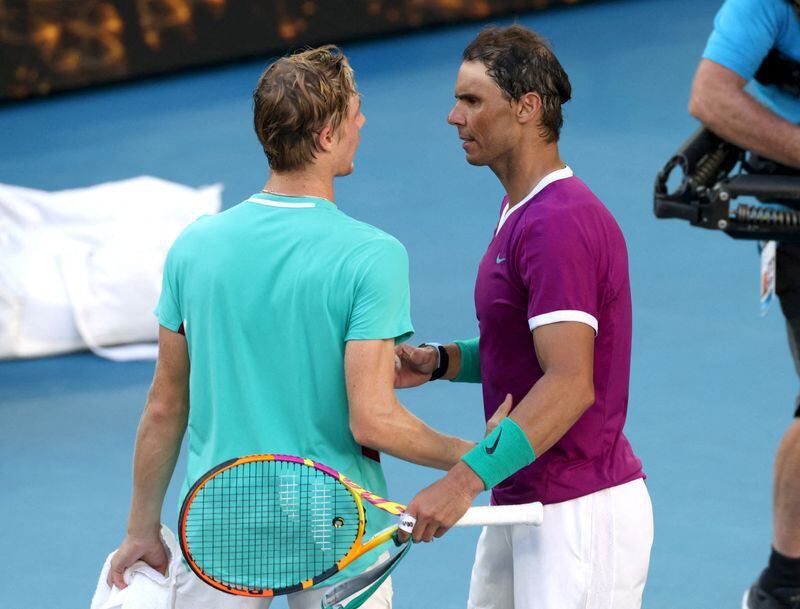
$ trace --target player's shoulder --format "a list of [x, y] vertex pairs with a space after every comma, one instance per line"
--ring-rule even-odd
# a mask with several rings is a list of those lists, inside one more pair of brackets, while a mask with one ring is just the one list
[[202, 215], [185, 227], [173, 242], [168, 255], [168, 260], [175, 261], [191, 261], [204, 260], [210, 257], [217, 257], [238, 247], [244, 235], [249, 234], [249, 227], [252, 223], [252, 207], [241, 203], [212, 215]]
[[740, 11], [746, 14], [770, 14], [782, 17], [784, 18], [794, 13], [794, 9], [791, 3], [787, 0], [725, 0], [720, 10], [726, 10], [734, 12]]
[[198, 248], [204, 248], [204, 235], [217, 223], [217, 219], [221, 214], [215, 214], [213, 215], [202, 215], [183, 228], [174, 241], [170, 249], [170, 255], [174, 256], [185, 252], [189, 253]]
[[624, 244], [624, 237], [616, 220], [606, 206], [584, 182], [575, 176], [552, 184], [540, 193], [541, 197], [527, 205], [517, 229], [514, 239], [519, 243], [525, 243], [525, 247], [584, 249], [599, 251], [607, 244]]
[[368, 254], [384, 253], [407, 256], [406, 249], [398, 239], [389, 233], [366, 222], [351, 217], [341, 213], [340, 218], [347, 232], [346, 238], [355, 248]]
[[392, 235], [376, 227], [365, 222], [349, 218], [348, 223], [348, 229], [340, 232], [338, 236], [342, 249], [344, 265], [349, 271], [352, 281], [358, 282], [367, 277], [407, 277], [409, 262], [407, 251], [401, 242]]
[[578, 224], [585, 221], [596, 220], [610, 215], [606, 207], [590, 188], [579, 178], [574, 176], [554, 182], [544, 189], [523, 211], [526, 224]]
[[181, 234], [181, 238], [190, 242], [197, 241], [232, 232], [240, 232], [247, 229], [252, 223], [254, 210], [258, 207], [249, 204], [246, 200], [213, 215], [204, 215], [199, 217], [187, 226]]
[[715, 29], [736, 29], [745, 32], [754, 28], [768, 28], [776, 34], [785, 30], [790, 21], [797, 18], [794, 8], [788, 0], [726, 0], [719, 9], [715, 22]]

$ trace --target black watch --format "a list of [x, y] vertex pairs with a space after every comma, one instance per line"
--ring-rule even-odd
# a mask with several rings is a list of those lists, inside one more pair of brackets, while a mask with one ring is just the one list
[[425, 347], [434, 347], [437, 349], [438, 353], [437, 367], [433, 372], [430, 379], [432, 381], [442, 378], [447, 372], [449, 365], [449, 356], [444, 346], [438, 343], [434, 343], [423, 343], [419, 345], [420, 348]]

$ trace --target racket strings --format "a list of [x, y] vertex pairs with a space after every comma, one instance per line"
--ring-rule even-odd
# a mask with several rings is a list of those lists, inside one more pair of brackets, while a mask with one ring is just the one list
[[347, 488], [330, 475], [304, 464], [277, 460], [243, 462], [211, 477], [194, 497], [186, 516], [186, 538], [190, 557], [207, 577], [234, 589], [245, 590], [278, 590], [295, 586], [330, 570], [349, 550], [355, 541], [359, 530], [358, 506]]

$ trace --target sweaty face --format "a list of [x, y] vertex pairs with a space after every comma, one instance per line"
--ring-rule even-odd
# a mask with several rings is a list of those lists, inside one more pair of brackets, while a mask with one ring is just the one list
[[448, 123], [456, 127], [469, 163], [475, 165], [490, 165], [510, 152], [515, 144], [518, 126], [514, 114], [514, 102], [505, 98], [502, 91], [492, 78], [487, 74], [485, 65], [479, 61], [465, 61], [460, 66], [455, 87], [456, 102], [447, 119]]
[[337, 154], [338, 160], [337, 165], [336, 176], [342, 176], [349, 175], [354, 170], [353, 160], [360, 142], [360, 130], [365, 122], [365, 117], [361, 111], [361, 100], [359, 95], [353, 95], [349, 102], [347, 115], [339, 127], [337, 137]]

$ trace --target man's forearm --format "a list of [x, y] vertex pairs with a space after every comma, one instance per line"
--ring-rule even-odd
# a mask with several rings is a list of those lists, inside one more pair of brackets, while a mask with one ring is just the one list
[[[451, 364], [444, 378], [457, 382], [482, 383], [480, 366], [479, 343], [479, 338], [477, 337], [467, 340], [460, 340], [446, 346], [449, 355], [451, 355]], [[453, 353], [457, 362], [457, 366], [452, 365], [453, 357]]]
[[800, 128], [778, 116], [751, 97], [748, 93], [741, 91], [737, 95], [740, 99], [730, 99], [724, 97], [713, 102], [717, 109], [698, 116], [705, 125], [723, 139], [776, 161], [791, 166], [800, 167]]
[[345, 351], [345, 369], [350, 415], [350, 430], [357, 443], [414, 463], [446, 470], [453, 466], [474, 444], [436, 431], [408, 411], [397, 399], [393, 388], [395, 373], [394, 340], [381, 340], [348, 341]]
[[448, 470], [459, 461], [461, 457], [473, 447], [474, 443], [452, 436], [437, 432], [411, 413], [396, 401], [392, 407], [385, 409], [375, 409], [381, 413], [371, 417], [369, 425], [361, 428], [356, 436], [356, 441], [363, 445], [406, 461], [433, 468]]
[[547, 373], [534, 385], [509, 416], [524, 431], [537, 458], [554, 445], [575, 423], [594, 402], [594, 392], [590, 382], [579, 376]]
[[157, 406], [149, 402], [143, 414], [138, 431], [134, 456], [134, 487], [127, 532], [132, 535], [151, 534], [159, 530], [163, 500], [177, 460], [187, 421], [186, 413], [182, 411], [165, 413]]
[[689, 112], [720, 137], [741, 147], [787, 165], [800, 167], [800, 127], [782, 118], [760, 103], [743, 89], [744, 81], [732, 76], [722, 67], [705, 59], [699, 68], [693, 87]]

